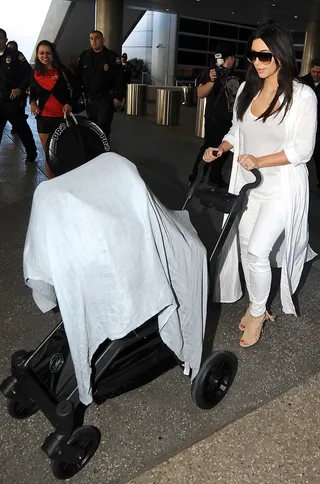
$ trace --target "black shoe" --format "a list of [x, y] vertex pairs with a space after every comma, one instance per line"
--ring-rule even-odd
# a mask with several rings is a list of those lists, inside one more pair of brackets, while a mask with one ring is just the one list
[[30, 161], [30, 163], [35, 162], [35, 160], [37, 157], [37, 153], [31, 155], [30, 154], [26, 156], [25, 161], [25, 163], [29, 163]]

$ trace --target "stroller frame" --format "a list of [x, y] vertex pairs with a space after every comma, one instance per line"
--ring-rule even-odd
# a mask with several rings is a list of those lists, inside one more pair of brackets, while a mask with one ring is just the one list
[[[33, 364], [35, 358], [58, 332], [63, 330], [62, 320], [33, 353], [21, 349], [11, 356], [11, 374], [0, 385], [0, 390], [8, 400], [8, 413], [16, 419], [28, 418], [40, 409], [54, 427], [54, 431], [45, 439], [41, 447], [52, 462], [52, 472], [57, 479], [67, 479], [78, 473], [92, 458], [100, 443], [100, 431], [95, 427], [83, 425], [86, 406], [80, 403], [76, 380], [72, 381], [67, 395], [60, 401], [39, 376]], [[93, 400], [98, 403], [144, 384], [170, 369], [179, 363], [176, 357], [162, 342], [158, 329], [157, 318], [155, 317], [123, 338], [113, 341], [107, 340], [97, 351], [92, 361], [93, 375]], [[237, 369], [237, 358], [233, 353], [226, 351], [217, 351], [210, 354], [203, 362], [198, 374], [192, 383], [191, 394], [196, 405], [203, 409], [211, 409], [223, 399], [233, 382]], [[210, 267], [210, 279], [212, 283], [214, 270], [222, 248], [235, 221], [243, 206], [247, 191], [259, 185], [261, 181], [260, 172], [256, 169], [252, 171], [256, 178], [255, 182], [245, 185], [238, 196], [228, 193], [215, 191], [208, 185], [201, 183], [203, 174], [200, 169], [197, 177], [191, 186], [183, 210], [193, 196], [197, 197], [204, 206], [229, 214], [208, 262]], [[127, 383], [110, 395], [101, 396], [95, 387], [106, 373], [121, 359], [123, 353], [123, 367], [130, 365], [130, 371], [126, 372]], [[153, 353], [153, 361], [146, 370], [139, 362], [144, 357], [144, 366], [148, 352]], [[119, 379], [123, 375], [120, 363], [120, 369], [115, 366], [114, 375]], [[144, 369], [145, 375], [137, 377]], [[209, 298], [212, 290], [211, 283], [209, 293]]]

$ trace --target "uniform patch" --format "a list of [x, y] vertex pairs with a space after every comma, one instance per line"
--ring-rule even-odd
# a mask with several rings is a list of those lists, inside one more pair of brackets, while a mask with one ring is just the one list
[[19, 60], [23, 62], [26, 61], [26, 60], [23, 54], [21, 52], [18, 57]]
[[108, 71], [109, 67], [109, 65], [108, 64], [104, 64], [104, 71]]
[[11, 63], [11, 59], [12, 60], [10, 56], [7, 56], [5, 60], [7, 64]]

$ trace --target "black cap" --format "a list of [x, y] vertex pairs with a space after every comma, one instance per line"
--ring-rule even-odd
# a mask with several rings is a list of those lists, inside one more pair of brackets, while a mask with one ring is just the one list
[[215, 53], [217, 54], [221, 54], [221, 55], [224, 60], [228, 57], [233, 56], [235, 56], [235, 53], [236, 49], [234, 44], [224, 42], [223, 43], [219, 43], [216, 49]]

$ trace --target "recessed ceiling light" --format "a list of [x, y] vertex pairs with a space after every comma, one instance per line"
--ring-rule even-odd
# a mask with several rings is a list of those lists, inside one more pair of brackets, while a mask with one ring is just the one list
[[272, 7], [275, 7], [277, 5], [274, 3], [272, 3]]
[[233, 11], [231, 11], [231, 14], [234, 15], [236, 13]]
[[166, 11], [169, 11], [169, 8], [166, 8]]
[[299, 17], [296, 15], [293, 17], [296, 19]]

